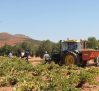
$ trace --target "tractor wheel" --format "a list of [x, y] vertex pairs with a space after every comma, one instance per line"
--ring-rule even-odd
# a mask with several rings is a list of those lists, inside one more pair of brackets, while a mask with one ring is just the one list
[[96, 64], [96, 59], [94, 61]]
[[75, 65], [79, 65], [80, 62], [79, 57], [77, 54], [71, 51], [70, 51], [66, 53], [63, 58], [63, 64], [69, 65], [74, 64]]

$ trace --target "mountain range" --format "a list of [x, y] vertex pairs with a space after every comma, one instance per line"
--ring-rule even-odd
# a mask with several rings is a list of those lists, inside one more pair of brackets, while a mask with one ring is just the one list
[[1, 34], [0, 32], [0, 46], [4, 46], [6, 42], [9, 46], [10, 45], [13, 46], [17, 44], [15, 43], [20, 43], [25, 41], [29, 43], [33, 42], [35, 46], [40, 44], [41, 42], [41, 41], [33, 39], [25, 35], [21, 34], [17, 34], [13, 35], [6, 32], [2, 32]]

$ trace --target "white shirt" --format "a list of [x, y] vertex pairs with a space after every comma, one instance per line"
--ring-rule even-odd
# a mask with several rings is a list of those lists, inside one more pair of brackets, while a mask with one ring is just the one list
[[24, 52], [21, 52], [21, 56], [23, 57], [24, 56]]
[[8, 57], [12, 57], [12, 53], [10, 53], [9, 52]]
[[44, 54], [44, 58], [45, 60], [49, 60], [50, 57], [49, 54]]

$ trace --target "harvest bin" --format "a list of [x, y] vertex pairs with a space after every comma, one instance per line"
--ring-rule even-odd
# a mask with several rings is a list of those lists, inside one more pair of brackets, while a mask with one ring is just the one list
[[95, 60], [99, 55], [99, 51], [82, 51], [82, 60], [87, 61], [91, 60], [91, 59]]

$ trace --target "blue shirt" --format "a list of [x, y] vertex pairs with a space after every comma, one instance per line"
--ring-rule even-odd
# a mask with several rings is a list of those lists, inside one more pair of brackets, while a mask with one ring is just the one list
[[26, 56], [27, 58], [29, 54], [29, 53], [27, 50], [25, 54]]

